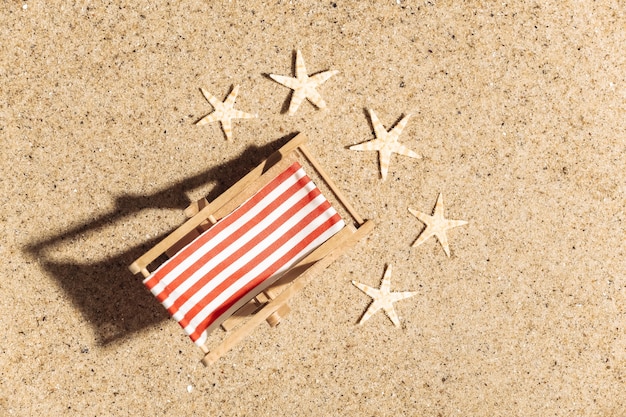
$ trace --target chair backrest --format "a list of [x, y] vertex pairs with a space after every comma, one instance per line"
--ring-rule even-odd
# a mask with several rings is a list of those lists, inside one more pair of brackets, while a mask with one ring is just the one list
[[145, 284], [198, 346], [203, 345], [209, 333], [253, 297], [273, 283], [294, 265], [343, 228], [345, 224], [341, 217], [306, 174], [298, 162], [294, 163], [262, 187], [252, 196], [160, 266], [144, 280]]

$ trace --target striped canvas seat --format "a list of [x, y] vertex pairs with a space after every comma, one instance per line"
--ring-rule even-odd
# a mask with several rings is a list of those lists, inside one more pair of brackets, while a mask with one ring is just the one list
[[243, 305], [274, 282], [285, 272], [344, 227], [344, 222], [305, 173], [299, 163], [295, 162], [235, 210], [223, 218], [168, 260], [145, 279], [144, 283], [197, 345], [202, 346], [210, 332]]

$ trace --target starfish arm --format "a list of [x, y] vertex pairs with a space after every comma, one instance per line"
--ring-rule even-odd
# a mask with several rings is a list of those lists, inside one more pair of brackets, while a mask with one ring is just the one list
[[391, 293], [391, 302], [395, 302], [409, 298], [414, 296], [417, 295], [417, 292], [393, 292], [395, 293]]
[[393, 306], [393, 305], [390, 304], [384, 308], [383, 307], [384, 311], [388, 317], [397, 328], [401, 327], [399, 318]]
[[291, 100], [288, 112], [289, 115], [294, 115], [298, 109], [299, 107], [306, 97], [306, 95], [303, 89], [299, 88], [295, 90], [294, 91]]
[[468, 224], [468, 222], [463, 220], [446, 220], [446, 229], [449, 229], [461, 226]]
[[445, 230], [435, 234], [437, 238], [444, 250], [444, 251], [449, 258], [450, 256], [450, 252], [448, 240]]
[[388, 305], [384, 308], [385, 312], [394, 324], [396, 327], [400, 327], [400, 322], [392, 303], [415, 296], [418, 293], [414, 292], [395, 292], [388, 295]]
[[413, 243], [412, 247], [416, 247], [422, 244], [430, 238], [431, 237], [435, 234], [431, 232], [428, 227], [427, 227], [418, 237], [416, 241]]
[[388, 294], [390, 293], [391, 283], [392, 264], [389, 264], [386, 269], [384, 273], [383, 278], [380, 289], [381, 292]]
[[427, 225], [431, 222], [432, 222], [433, 216], [431, 216], [427, 214], [411, 208], [408, 208], [409, 212], [416, 217], [423, 223]]
[[438, 218], [443, 219], [444, 217], [444, 209], [442, 193], [439, 193], [433, 212], [434, 216]]
[[319, 86], [325, 82], [330, 78], [340, 72], [337, 70], [333, 70], [331, 71], [327, 71], [316, 74], [310, 77], [309, 78], [310, 82], [315, 86]]
[[212, 113], [207, 115], [203, 117], [203, 118], [196, 122], [196, 125], [204, 125], [210, 123], [212, 123], [220, 120], [219, 114], [215, 112]]
[[465, 225], [469, 222], [462, 220], [451, 220], [445, 219], [444, 215], [444, 211], [443, 198], [441, 193], [439, 193], [437, 201], [434, 210], [434, 217], [443, 223], [444, 230]]
[[222, 102], [212, 95], [206, 90], [203, 88], [201, 88], [201, 91], [206, 100], [216, 109], [220, 108], [222, 106]]
[[374, 299], [380, 296], [380, 290], [361, 283], [354, 281], [352, 281], [353, 285], [354, 285], [363, 292]]
[[377, 151], [381, 149], [384, 144], [385, 143], [378, 139], [375, 139], [370, 141], [355, 145], [350, 146], [349, 148], [350, 150], [365, 151]]
[[223, 118], [221, 121], [222, 128], [225, 134], [227, 140], [230, 141], [232, 140], [232, 123], [230, 118]]
[[308, 78], [305, 63], [300, 50], [296, 50], [296, 77], [299, 79], [304, 79]]
[[390, 164], [390, 163], [392, 152], [386, 148], [384, 148], [379, 151], [379, 161], [382, 180], [384, 181], [386, 180]]
[[248, 113], [238, 110], [231, 110], [230, 115], [229, 113], [230, 118], [243, 119], [247, 119], [256, 118], [259, 116], [256, 114], [252, 114]]
[[408, 122], [408, 121], [411, 116], [412, 115], [408, 114], [400, 120], [393, 128], [389, 133], [396, 140], [398, 139], [402, 131], [405, 127]]
[[295, 78], [286, 76], [270, 74], [270, 77], [275, 81], [282, 85], [294, 90], [300, 88], [300, 82]]
[[467, 222], [462, 220], [446, 220], [442, 231], [436, 234], [436, 235], [442, 246], [445, 252], [448, 257], [450, 256], [450, 252], [448, 240], [446, 230], [467, 224]]
[[358, 324], [361, 325], [366, 321], [373, 315], [381, 308], [376, 301], [375, 301], [370, 304], [370, 305], [366, 311], [361, 318]]
[[399, 143], [396, 143], [396, 145], [394, 148], [393, 152], [402, 155], [418, 159], [422, 157], [421, 156], [415, 152], [411, 150], [405, 146]]
[[235, 101], [239, 91], [239, 85], [235, 85], [232, 90], [231, 92], [223, 103], [226, 108], [228, 108], [232, 109], [234, 106]]
[[309, 101], [311, 101], [314, 105], [320, 109], [326, 108], [326, 104], [325, 102], [319, 93], [313, 88], [308, 88], [305, 94]]
[[370, 119], [374, 128], [375, 133], [376, 137], [383, 141], [385, 140], [387, 136], [387, 132], [385, 128], [379, 120], [377, 116], [372, 109], [368, 109], [368, 111], [370, 115]]

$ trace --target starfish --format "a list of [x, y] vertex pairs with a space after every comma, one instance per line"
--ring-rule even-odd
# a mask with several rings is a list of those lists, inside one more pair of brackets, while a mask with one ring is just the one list
[[433, 235], [437, 237], [448, 257], [450, 256], [450, 251], [446, 231], [452, 228], [467, 224], [469, 222], [462, 220], [449, 220], [444, 218], [444, 211], [442, 195], [440, 192], [435, 206], [433, 215], [428, 215], [419, 211], [409, 208], [409, 211], [422, 222], [427, 225], [425, 229], [412, 246], [415, 247], [423, 243]]
[[356, 145], [350, 146], [350, 150], [367, 151], [379, 151], [380, 168], [383, 181], [387, 180], [386, 179], [390, 163], [391, 154], [396, 153], [414, 158], [421, 158], [421, 156], [398, 142], [399, 136], [406, 125], [411, 115], [409, 113], [399, 121], [394, 128], [389, 131], [386, 130], [372, 109], [368, 109], [373, 126], [375, 131], [376, 139]]
[[202, 125], [214, 122], [219, 121], [228, 141], [232, 140], [232, 119], [240, 118], [244, 119], [255, 118], [259, 115], [247, 113], [234, 109], [234, 104], [240, 87], [236, 84], [226, 99], [222, 102], [202, 88], [201, 91], [204, 96], [214, 108], [213, 112], [205, 116], [196, 123], [198, 125]]
[[285, 86], [294, 90], [288, 111], [289, 115], [293, 115], [297, 110], [306, 97], [307, 99], [320, 109], [326, 108], [326, 103], [316, 89], [331, 77], [339, 72], [335, 70], [322, 72], [309, 77], [306, 70], [305, 63], [300, 50], [296, 50], [296, 77], [292, 77], [270, 74], [270, 77], [277, 82]]
[[388, 265], [383, 277], [380, 289], [373, 288], [364, 284], [353, 281], [351, 282], [362, 291], [373, 299], [373, 301], [359, 322], [359, 326], [367, 320], [375, 313], [382, 308], [386, 314], [396, 327], [400, 327], [400, 322], [393, 305], [394, 302], [411, 297], [417, 294], [417, 292], [391, 292], [390, 289], [391, 284], [390, 281], [392, 269], [392, 265]]

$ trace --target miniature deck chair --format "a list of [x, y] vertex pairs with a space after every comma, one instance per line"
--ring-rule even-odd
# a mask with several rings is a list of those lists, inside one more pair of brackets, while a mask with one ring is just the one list
[[[211, 203], [203, 199], [193, 204], [184, 211], [190, 219], [128, 267], [134, 274], [142, 272], [144, 283], [204, 353], [203, 365], [211, 364], [251, 333], [256, 326], [265, 321], [275, 327], [289, 311], [288, 301], [309, 281], [348, 248], [371, 231], [373, 223], [360, 217], [306, 148], [304, 134], [299, 134]], [[219, 345], [210, 350], [207, 344], [208, 335], [220, 325], [228, 332]], [[325, 194], [333, 199], [335, 208], [304, 171], [303, 164], [325, 188]]]

